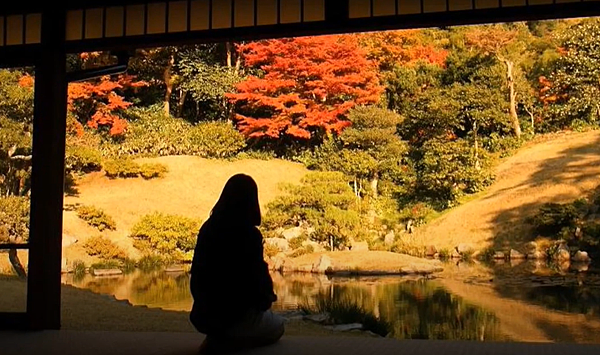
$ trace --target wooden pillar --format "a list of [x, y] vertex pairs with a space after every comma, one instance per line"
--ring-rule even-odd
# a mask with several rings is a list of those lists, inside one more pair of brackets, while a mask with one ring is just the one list
[[63, 193], [64, 187], [64, 166], [67, 96], [65, 40], [65, 12], [59, 4], [52, 3], [51, 10], [47, 6], [42, 15], [42, 23], [41, 52], [36, 63], [35, 76], [33, 139], [32, 176], [30, 227], [30, 242], [27, 309], [30, 327], [34, 329], [60, 329], [61, 281], [61, 256]]

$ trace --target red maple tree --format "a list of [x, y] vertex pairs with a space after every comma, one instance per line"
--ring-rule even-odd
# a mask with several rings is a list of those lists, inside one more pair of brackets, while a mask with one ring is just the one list
[[69, 84], [68, 91], [68, 108], [70, 112], [75, 113], [79, 120], [85, 120], [88, 127], [96, 129], [101, 128], [107, 128], [111, 136], [118, 136], [125, 133], [127, 126], [127, 121], [119, 116], [118, 112], [127, 108], [133, 104], [127, 101], [116, 92], [123, 89], [140, 87], [147, 84], [142, 81], [135, 81], [133, 76], [127, 75], [122, 75], [114, 80], [107, 76], [95, 81], [73, 83]]
[[389, 70], [396, 65], [413, 65], [419, 62], [424, 62], [435, 65], [444, 66], [449, 53], [441, 44], [436, 42], [425, 36], [421, 30], [400, 30], [398, 31], [391, 31], [364, 33], [357, 36], [362, 47], [366, 49], [369, 58], [377, 62], [382, 70]]
[[[119, 91], [136, 88], [148, 85], [145, 81], [137, 81], [133, 75], [121, 75], [115, 78], [108, 76], [103, 77], [97, 80], [72, 83], [68, 84], [68, 94], [67, 103], [69, 113], [74, 115], [77, 120], [69, 120], [67, 129], [69, 134], [83, 135], [83, 125], [78, 121], [84, 121], [88, 127], [96, 129], [101, 128], [107, 128], [110, 136], [118, 136], [126, 133], [127, 121], [118, 115], [119, 111], [127, 108], [133, 104], [127, 101], [120, 95]], [[81, 53], [80, 57], [84, 62], [84, 68], [92, 61], [98, 61], [102, 59], [101, 52]], [[34, 78], [27, 74], [19, 79], [19, 86], [34, 88]]]
[[347, 112], [356, 105], [377, 103], [383, 90], [379, 83], [375, 64], [366, 58], [366, 52], [359, 46], [356, 36], [326, 36], [260, 41], [240, 45], [238, 49], [243, 55], [246, 67], [261, 70], [262, 76], [250, 76], [244, 81], [237, 85], [237, 92], [226, 95], [236, 106], [236, 121], [241, 132], [250, 138], [263, 139], [272, 139], [290, 138], [298, 140], [320, 139], [330, 133], [339, 133], [350, 124], [346, 117]]

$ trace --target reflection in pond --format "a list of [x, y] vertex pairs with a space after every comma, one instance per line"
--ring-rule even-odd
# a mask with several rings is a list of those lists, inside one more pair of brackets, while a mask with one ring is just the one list
[[[583, 285], [579, 281], [582, 275], [550, 275], [546, 276], [534, 275], [530, 272], [511, 276], [498, 269], [494, 283], [481, 284], [441, 279], [433, 280], [386, 277], [330, 278], [322, 275], [300, 274], [273, 274], [275, 290], [279, 298], [272, 308], [280, 312], [298, 309], [299, 305], [314, 306], [325, 299], [356, 304], [366, 311], [390, 324], [390, 336], [400, 339], [430, 339], [496, 341], [514, 340], [525, 341], [559, 341], [600, 342], [600, 317], [600, 288], [591, 283], [595, 278], [588, 277]], [[144, 273], [138, 270], [130, 274], [114, 277], [100, 278], [86, 275], [77, 280], [73, 275], [65, 275], [63, 282], [98, 293], [114, 295], [118, 299], [127, 300], [133, 304], [178, 311], [187, 311], [191, 309], [192, 301], [189, 291], [189, 275], [185, 273], [170, 273], [159, 271]], [[233, 276], [230, 282], [237, 282]]]
[[520, 299], [552, 309], [559, 311], [578, 314], [583, 314], [589, 316], [596, 316], [600, 315], [600, 288], [596, 287], [583, 286], [577, 287], [572, 287], [561, 285], [551, 285], [549, 286], [544, 286], [528, 288], [521, 290], [514, 290], [514, 295], [520, 295]]
[[349, 302], [357, 304], [375, 316], [390, 324], [390, 336], [399, 339], [424, 339], [493, 341], [504, 340], [498, 331], [498, 323], [494, 315], [480, 308], [467, 304], [461, 299], [450, 294], [431, 281], [421, 280], [376, 284], [364, 284], [359, 281], [333, 285], [329, 290], [318, 295], [313, 301], [319, 302], [322, 297], [329, 298], [333, 303], [342, 304]]

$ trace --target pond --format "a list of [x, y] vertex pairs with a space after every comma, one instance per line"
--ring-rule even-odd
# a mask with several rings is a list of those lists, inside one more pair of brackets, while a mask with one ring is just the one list
[[[323, 275], [273, 273], [275, 289], [279, 299], [272, 308], [278, 312], [284, 312], [315, 304], [324, 299], [348, 301], [359, 305], [372, 314], [386, 321], [390, 326], [390, 336], [399, 339], [433, 339], [489, 341], [541, 341], [591, 343], [600, 343], [600, 277], [596, 271], [556, 270], [545, 268], [540, 273], [536, 265], [526, 263], [518, 266], [502, 265], [484, 269], [470, 268], [464, 266], [448, 265], [454, 272], [444, 273], [443, 277], [429, 278], [382, 277], [331, 278]], [[132, 304], [167, 310], [187, 311], [191, 309], [192, 301], [189, 291], [189, 275], [183, 272], [173, 273], [163, 271], [143, 272], [137, 270], [132, 273], [113, 277], [103, 277], [64, 275], [62, 282], [97, 293], [113, 295], [119, 300], [127, 300]]]

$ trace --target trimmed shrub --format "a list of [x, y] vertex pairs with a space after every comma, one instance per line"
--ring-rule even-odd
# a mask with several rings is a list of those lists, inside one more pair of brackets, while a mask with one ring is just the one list
[[424, 197], [431, 199], [436, 208], [443, 209], [455, 206], [461, 196], [481, 191], [493, 182], [493, 174], [491, 168], [491, 157], [485, 150], [480, 149], [476, 160], [475, 150], [468, 141], [461, 140], [450, 142], [439, 140], [432, 140], [425, 143], [420, 149], [421, 158], [417, 163], [418, 178], [417, 182], [420, 199]]
[[97, 256], [103, 259], [107, 260], [111, 260], [115, 259], [124, 260], [127, 258], [126, 252], [120, 247], [107, 238], [100, 236], [95, 236], [88, 239], [83, 245], [84, 248], [87, 254], [91, 256]]
[[421, 226], [426, 224], [431, 217], [435, 212], [433, 208], [426, 203], [419, 202], [406, 207], [400, 212], [400, 221], [405, 222], [412, 220], [415, 227]]
[[93, 206], [81, 206], [76, 209], [78, 217], [87, 222], [91, 226], [96, 227], [100, 232], [106, 229], [111, 230], [116, 230], [116, 224], [114, 220], [102, 210], [97, 208]]
[[155, 163], [145, 163], [147, 164], [142, 164], [140, 167], [140, 174], [144, 179], [148, 179], [164, 177], [164, 175], [168, 172], [168, 168], [165, 166], [161, 164]]
[[303, 255], [309, 254], [314, 252], [314, 247], [311, 245], [306, 245], [306, 246], [296, 249], [289, 255], [293, 258], [299, 257]]
[[268, 243], [265, 243], [263, 250], [264, 257], [265, 256], [271, 258], [277, 255], [280, 251], [278, 247], [276, 245]]
[[0, 243], [9, 243], [11, 238], [19, 239], [23, 242], [27, 242], [29, 235], [29, 221], [30, 205], [28, 197], [7, 196], [9, 197], [0, 197]]
[[107, 161], [104, 165], [106, 176], [110, 178], [132, 178], [141, 177], [148, 179], [163, 177], [168, 171], [167, 167], [158, 163], [151, 163], [139, 164], [130, 159], [127, 158], [123, 159], [116, 159]]
[[207, 158], [229, 158], [234, 156], [245, 147], [244, 137], [228, 122], [205, 122], [194, 125], [184, 120], [167, 116], [159, 110], [132, 108], [127, 111], [127, 115], [131, 122], [125, 140], [116, 144], [108, 144], [104, 147], [106, 154], [114, 156], [126, 156], [135, 155], [152, 157], [174, 155], [195, 155]]
[[140, 165], [136, 163], [130, 159], [116, 159], [105, 162], [104, 167], [105, 172], [107, 177], [112, 178], [131, 178], [138, 177], [140, 173]]
[[306, 234], [302, 234], [301, 236], [293, 238], [289, 240], [289, 245], [291, 249], [295, 250], [301, 248], [302, 248], [304, 242], [308, 240], [308, 236]]
[[160, 213], [154, 213], [143, 217], [133, 226], [130, 237], [134, 239], [134, 244], [136, 247], [149, 255], [157, 255], [174, 259], [176, 261], [191, 261], [196, 242], [196, 236], [201, 225], [201, 221], [199, 220], [177, 215], [168, 215]]
[[416, 257], [421, 257], [421, 258], [426, 256], [426, 247], [422, 245], [401, 240], [398, 240], [391, 246], [390, 251], [396, 253], [405, 254]]
[[241, 133], [236, 130], [230, 123], [222, 122], [202, 122], [192, 128], [189, 133], [189, 138], [194, 154], [206, 158], [228, 158], [233, 156], [240, 152], [245, 146], [245, 140]]
[[102, 156], [99, 150], [90, 147], [80, 146], [68, 146], [66, 150], [65, 163], [65, 167], [67, 172], [89, 173], [95, 171], [100, 171], [102, 168]]
[[300, 223], [305, 223], [315, 230], [309, 237], [313, 240], [329, 247], [332, 241], [335, 249], [340, 249], [346, 246], [350, 239], [361, 240], [367, 232], [360, 211], [359, 203], [343, 174], [338, 172], [313, 172], [302, 179], [302, 185], [285, 185], [286, 194], [279, 197], [269, 204], [263, 225], [264, 230], [268, 231], [280, 228], [284, 229], [296, 226]]
[[531, 219], [531, 223], [535, 226], [537, 232], [543, 235], [554, 235], [559, 233], [565, 228], [572, 227], [574, 226], [578, 215], [576, 207], [572, 204], [566, 204], [548, 203], [543, 205], [535, 216]]

